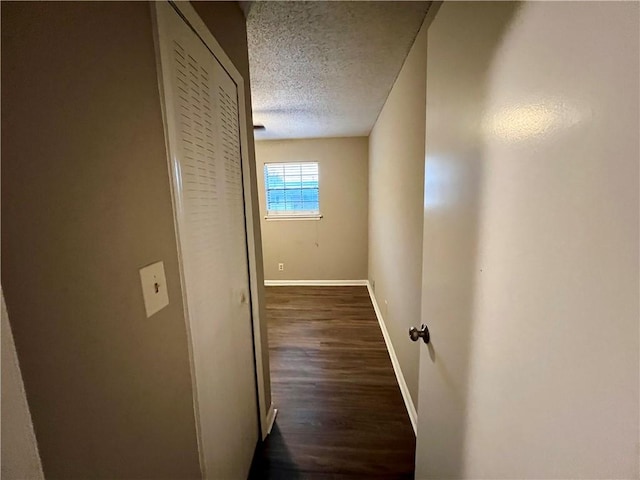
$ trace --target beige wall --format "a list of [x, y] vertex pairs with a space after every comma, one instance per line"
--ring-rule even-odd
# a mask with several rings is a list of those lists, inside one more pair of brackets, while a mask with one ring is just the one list
[[[200, 478], [186, 329], [182, 305], [167, 163], [149, 3], [63, 3], [28, 2], [2, 4], [2, 283], [46, 478]], [[244, 19], [236, 3], [213, 3], [201, 9], [210, 28], [248, 81]], [[147, 320], [140, 290], [138, 268], [163, 259], [170, 298], [170, 305]]]
[[417, 406], [419, 351], [419, 345], [409, 341], [407, 332], [411, 326], [419, 326], [422, 260], [422, 211], [425, 140], [426, 50], [426, 26], [423, 25], [369, 137], [369, 240], [368, 277], [371, 283], [375, 282], [375, 295], [413, 401]]
[[[367, 139], [362, 137], [269, 141], [256, 142], [256, 155], [263, 240], [265, 279], [270, 280], [346, 280], [365, 279], [367, 274], [367, 172], [368, 156]], [[286, 220], [268, 221], [263, 218], [266, 213], [264, 183], [264, 164], [271, 162], [295, 162], [314, 161], [319, 163], [321, 220]], [[284, 263], [284, 271], [278, 272], [278, 263]]]

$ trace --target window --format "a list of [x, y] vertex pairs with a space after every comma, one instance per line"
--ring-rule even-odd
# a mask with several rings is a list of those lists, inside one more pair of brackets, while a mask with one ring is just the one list
[[265, 164], [264, 169], [267, 211], [267, 218], [321, 218], [319, 210], [319, 179], [317, 162], [305, 162], [301, 163], [271, 163]]

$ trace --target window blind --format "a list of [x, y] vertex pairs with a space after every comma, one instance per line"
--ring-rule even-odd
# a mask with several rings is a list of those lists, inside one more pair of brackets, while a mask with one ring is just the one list
[[319, 215], [319, 178], [317, 162], [302, 162], [298, 163], [265, 163], [264, 170], [267, 210], [267, 216], [304, 216]]

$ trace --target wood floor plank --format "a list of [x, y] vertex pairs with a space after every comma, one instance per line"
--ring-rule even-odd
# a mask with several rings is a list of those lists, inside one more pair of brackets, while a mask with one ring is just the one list
[[267, 287], [267, 317], [273, 400], [279, 412], [272, 432], [256, 451], [250, 479], [298, 479], [413, 478], [415, 438], [366, 287], [306, 287]]

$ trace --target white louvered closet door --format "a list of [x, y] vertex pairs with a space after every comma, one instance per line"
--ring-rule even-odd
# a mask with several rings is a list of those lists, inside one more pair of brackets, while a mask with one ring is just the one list
[[249, 294], [249, 286], [238, 114], [237, 87], [229, 75], [197, 36], [168, 4], [156, 4], [159, 11], [159, 33], [163, 83], [182, 274], [195, 378], [201, 457], [207, 478], [246, 478], [258, 436], [258, 420]]

